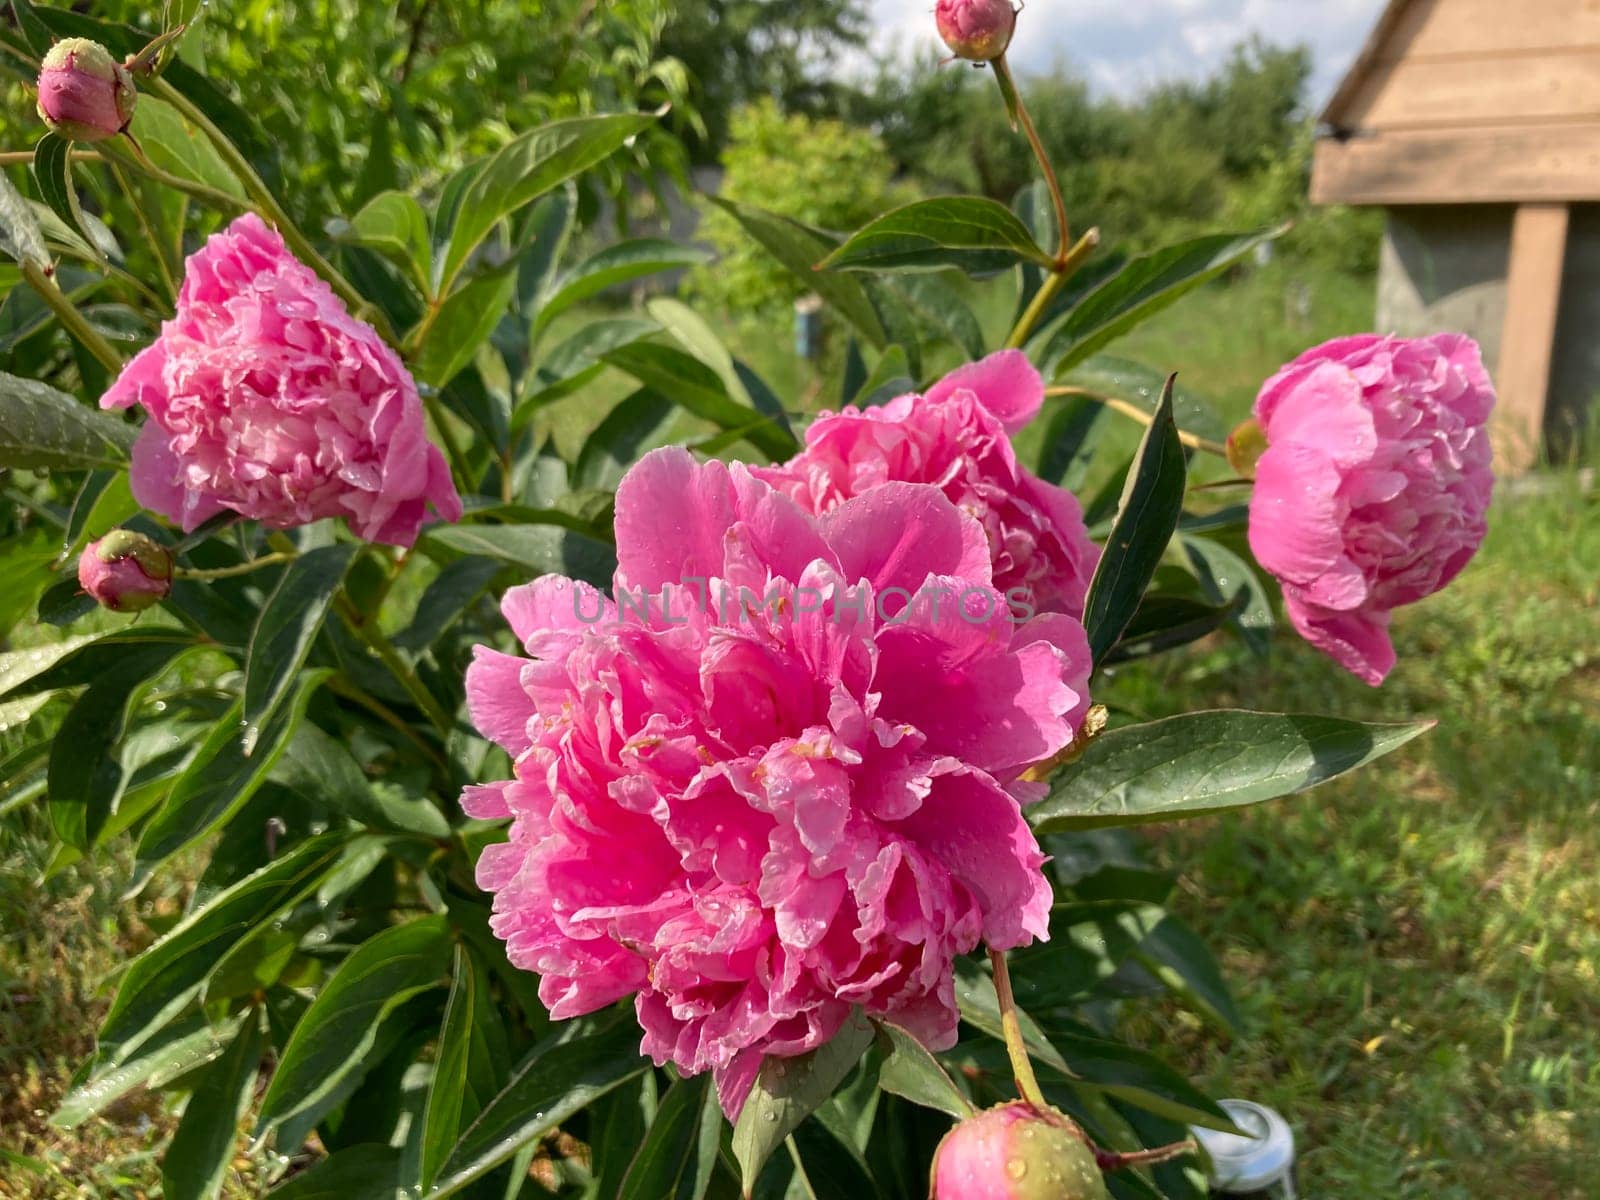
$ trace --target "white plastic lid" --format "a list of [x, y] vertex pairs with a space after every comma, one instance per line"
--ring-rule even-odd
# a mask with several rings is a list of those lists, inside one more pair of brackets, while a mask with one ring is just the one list
[[1217, 1187], [1244, 1192], [1264, 1190], [1289, 1178], [1295, 1158], [1293, 1134], [1285, 1119], [1273, 1109], [1246, 1100], [1224, 1099], [1218, 1103], [1236, 1125], [1249, 1136], [1244, 1137], [1220, 1131], [1195, 1127], [1191, 1131], [1212, 1161], [1212, 1181]]

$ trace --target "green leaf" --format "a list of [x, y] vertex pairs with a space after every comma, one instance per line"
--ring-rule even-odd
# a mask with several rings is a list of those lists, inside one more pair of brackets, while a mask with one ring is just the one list
[[879, 1020], [874, 1022], [884, 1059], [878, 1077], [879, 1087], [924, 1107], [936, 1109], [960, 1120], [972, 1115], [974, 1107], [929, 1050], [910, 1032], [890, 1022]]
[[419, 380], [436, 388], [442, 388], [473, 360], [478, 350], [507, 312], [517, 285], [517, 272], [513, 264], [474, 278], [454, 291], [446, 298], [428, 329], [426, 338], [413, 358], [413, 369]]
[[[5, 639], [12, 629], [42, 607], [45, 598], [70, 604], [79, 597], [80, 588], [74, 567], [61, 557], [58, 536], [41, 525], [36, 525], [0, 542], [0, 639]], [[0, 652], [0, 663], [13, 659], [18, 652]], [[50, 595], [65, 584], [67, 596]], [[48, 653], [49, 642], [37, 649]], [[0, 678], [4, 677], [5, 669], [0, 666]], [[99, 607], [91, 599], [91, 607]]]
[[1220, 628], [1239, 613], [1244, 599], [1241, 595], [1236, 602], [1214, 605], [1190, 595], [1170, 595], [1147, 593], [1118, 641], [1102, 661], [1107, 665], [1131, 661], [1195, 642]]
[[1102, 1038], [1064, 1022], [1047, 1022], [1048, 1037], [1071, 1068], [1065, 1077], [1130, 1102], [1143, 1109], [1180, 1122], [1233, 1132], [1236, 1128], [1219, 1107], [1173, 1069], [1154, 1056], [1121, 1042]]
[[225, 953], [314, 890], [319, 877], [333, 864], [343, 840], [341, 835], [328, 834], [307, 840], [282, 857], [217, 895], [210, 903], [192, 913], [130, 964], [101, 1028], [99, 1043], [102, 1055], [121, 1059], [142, 1045], [152, 1033], [183, 1010], [200, 992]]
[[1118, 899], [1072, 901], [1055, 904], [1050, 914], [1050, 939], [1010, 953], [1009, 960], [1016, 999], [1024, 1006], [1038, 1012], [1077, 1003], [1119, 970], [1166, 914], [1158, 904]]
[[50, 258], [38, 217], [33, 208], [5, 175], [0, 172], [0, 250], [22, 266], [32, 265], [40, 267], [48, 266]]
[[243, 716], [247, 726], [244, 742], [246, 755], [252, 752], [264, 728], [290, 694], [326, 616], [330, 603], [342, 584], [358, 547], [347, 543], [315, 548], [293, 560], [283, 571], [274, 590], [262, 608], [247, 651], [243, 692]]
[[872, 1023], [856, 1009], [830, 1041], [805, 1055], [787, 1058], [766, 1057], [732, 1133], [732, 1151], [740, 1168], [745, 1194], [749, 1196], [767, 1159], [832, 1094], [854, 1068], [876, 1036]]
[[69, 469], [125, 466], [138, 429], [109, 415], [102, 413], [43, 383], [0, 373], [0, 467], [35, 469]]
[[344, 1147], [271, 1192], [272, 1200], [363, 1200], [367, 1197], [388, 1197], [396, 1195], [402, 1150], [386, 1145], [368, 1143]]
[[850, 274], [815, 271], [816, 265], [835, 248], [838, 239], [786, 217], [719, 197], [712, 197], [712, 201], [739, 221], [743, 228], [791, 273], [853, 325], [865, 340], [881, 350], [888, 342], [883, 323], [862, 282]]
[[191, 127], [176, 107], [146, 93], [140, 96], [132, 122], [131, 132], [150, 159], [157, 167], [179, 178], [211, 188], [237, 200], [242, 209], [246, 198], [242, 185], [223, 160], [210, 140], [201, 130]]
[[444, 916], [431, 916], [386, 929], [358, 946], [328, 981], [294, 1029], [281, 1054], [276, 1071], [261, 1104], [257, 1130], [266, 1131], [313, 1104], [338, 1086], [373, 1044], [379, 1024], [387, 1014], [411, 997], [438, 984], [446, 973], [451, 947], [449, 927]]
[[553, 524], [486, 525], [435, 526], [425, 532], [429, 541], [466, 554], [489, 557], [538, 574], [562, 574], [608, 588], [616, 566], [615, 547], [582, 533]]
[[[971, 959], [960, 958], [955, 963], [955, 989], [961, 1020], [1003, 1043], [1005, 1038], [994, 981], [986, 971]], [[1064, 1073], [1069, 1073], [1064, 1060], [1028, 1013], [1017, 1007], [1017, 1015], [1024, 1042], [1032, 1058], [1045, 1063]]]
[[72, 1129], [106, 1109], [133, 1088], [143, 1085], [154, 1088], [177, 1078], [220, 1057], [239, 1025], [241, 1017], [231, 1018], [213, 1026], [202, 1013], [197, 1013], [143, 1044], [136, 1055], [91, 1073], [89, 1078], [68, 1092], [48, 1121], [57, 1128]]
[[82, 693], [64, 719], [52, 743], [49, 771], [49, 814], [53, 830], [62, 843], [84, 852], [94, 844], [108, 818], [116, 811], [129, 777], [118, 752], [125, 731], [146, 690], [187, 647], [179, 643], [154, 643], [134, 648]]
[[518, 403], [511, 425], [513, 432], [520, 431], [540, 408], [575, 391], [600, 375], [604, 368], [601, 358], [611, 350], [659, 333], [659, 327], [655, 322], [629, 318], [610, 318], [589, 322], [555, 347], [536, 369], [527, 375], [525, 383], [530, 393]]
[[430, 286], [432, 273], [431, 248], [427, 218], [421, 206], [413, 196], [399, 191], [386, 191], [372, 197], [350, 221], [348, 239], [377, 251], [403, 268], [426, 294]]
[[788, 1150], [795, 1167], [795, 1182], [810, 1200], [832, 1200], [836, 1197], [849, 1197], [853, 1200], [874, 1200], [882, 1195], [859, 1150], [844, 1137], [842, 1130], [831, 1127], [820, 1115], [802, 1123], [790, 1137]]
[[1324, 717], [1221, 710], [1191, 713], [1105, 732], [1090, 742], [1082, 758], [1058, 774], [1048, 797], [1026, 811], [1031, 824], [1042, 833], [1189, 819], [1298, 793], [1352, 770], [1394, 750], [1432, 727], [1432, 721], [1379, 725]]
[[465, 1131], [453, 1149], [428, 1197], [441, 1197], [458, 1192], [619, 1085], [643, 1073], [649, 1062], [638, 1055], [639, 1030], [631, 1020], [618, 1021], [600, 1033], [560, 1041], [560, 1034], [536, 1047], [512, 1076], [507, 1086]]
[[53, 212], [91, 249], [96, 248], [97, 242], [86, 229], [71, 175], [71, 143], [57, 134], [46, 132], [35, 146], [33, 169], [43, 199]]
[[448, 246], [439, 268], [442, 291], [447, 289], [469, 256], [497, 222], [554, 187], [605, 159], [658, 119], [652, 114], [616, 114], [582, 117], [554, 122], [524, 133], [487, 158], [470, 166], [470, 173], [455, 203]]
[[1166, 916], [1149, 934], [1135, 951], [1134, 958], [1165, 986], [1185, 999], [1191, 1007], [1231, 1036], [1240, 1035], [1242, 1022], [1219, 966], [1207, 946], [1191, 928], [1175, 916]]
[[615, 286], [664, 271], [682, 269], [708, 261], [710, 256], [702, 249], [659, 239], [632, 239], [604, 248], [562, 274], [551, 286], [549, 293], [540, 305], [534, 323], [535, 337], [558, 316], [573, 306]]
[[1242, 557], [1213, 539], [1180, 534], [1180, 544], [1205, 593], [1218, 603], [1235, 603], [1239, 608], [1231, 621], [1245, 643], [1258, 657], [1267, 655], [1275, 622], [1271, 598], [1259, 575]]
[[938, 340], [944, 340], [955, 346], [970, 359], [975, 361], [984, 357], [987, 348], [981, 326], [971, 309], [958, 291], [937, 274], [914, 273], [890, 277], [888, 285], [926, 331], [932, 332]]
[[132, 497], [128, 472], [102, 467], [89, 473], [73, 504], [62, 546], [63, 552], [69, 555], [80, 548], [84, 542], [98, 539], [139, 512], [141, 507]]
[[231, 818], [265, 780], [290, 741], [314, 692], [330, 676], [327, 670], [302, 672], [289, 698], [256, 736], [243, 724], [241, 704], [234, 705], [214, 727], [160, 809], [143, 830], [137, 851], [141, 872], [215, 830]]
[[1186, 459], [1172, 415], [1171, 380], [1136, 454], [1106, 546], [1090, 583], [1085, 606], [1084, 625], [1095, 664], [1101, 663], [1131, 621], [1156, 570], [1181, 516], [1186, 478]]
[[716, 1164], [723, 1119], [708, 1073], [675, 1083], [662, 1099], [653, 1122], [631, 1162], [615, 1200], [703, 1200]]
[[1281, 235], [1281, 228], [1251, 235], [1220, 234], [1201, 237], [1139, 256], [1089, 294], [1046, 334], [1037, 361], [1046, 377], [1057, 377], [1086, 360], [1152, 316], [1219, 275], [1251, 253], [1257, 247]]
[[973, 275], [992, 274], [1028, 261], [1047, 267], [1051, 256], [1037, 245], [1027, 227], [1006, 207], [985, 197], [947, 196], [913, 202], [879, 217], [857, 231], [819, 265], [825, 270], [922, 271], [956, 268]]
[[418, 1195], [426, 1193], [460, 1134], [494, 1098], [501, 1085], [501, 1068], [507, 1053], [503, 1029], [489, 989], [488, 980], [469, 949], [458, 943], [454, 951], [453, 981], [439, 1037], [437, 1057], [424, 1111]]
[[129, 647], [155, 642], [194, 644], [194, 638], [185, 631], [170, 629], [129, 629], [110, 634], [85, 634], [26, 649], [0, 652], [0, 699], [11, 695], [22, 696], [79, 686], [92, 682], [126, 655]]
[[786, 437], [793, 440], [794, 436], [786, 413], [780, 401], [748, 366], [734, 359], [720, 337], [704, 318], [679, 300], [671, 297], [657, 297], [647, 302], [646, 310], [677, 342], [703, 363], [713, 369], [722, 381], [727, 394], [745, 407], [753, 408], [779, 428]]
[[30, 0], [10, 0], [10, 7], [13, 13], [18, 30], [33, 55], [40, 58], [47, 54], [52, 44], [56, 40], [52, 35], [50, 29], [42, 23]]
[[238, 1135], [238, 1127], [252, 1097], [265, 1042], [260, 1015], [252, 1009], [223, 1056], [207, 1068], [195, 1086], [178, 1127], [162, 1159], [163, 1200], [213, 1200], [221, 1189]]
[[411, 623], [392, 639], [396, 648], [421, 656], [438, 642], [446, 631], [484, 594], [503, 569], [500, 563], [490, 558], [466, 557], [446, 565], [428, 585], [418, 602]]
[[671, 401], [647, 388], [642, 388], [629, 395], [608, 414], [587, 438], [573, 467], [572, 482], [575, 487], [614, 490], [627, 470], [647, 450], [659, 444], [672, 420], [676, 407]]
[[900, 345], [891, 345], [879, 358], [868, 377], [852, 401], [856, 406], [864, 408], [881, 405], [915, 390], [915, 386], [905, 352]]
[[[1118, 398], [1136, 405], [1152, 415], [1157, 409], [1168, 378], [1167, 374], [1140, 363], [1108, 354], [1098, 354], [1074, 367], [1066, 378], [1071, 384], [1099, 394]], [[1180, 429], [1214, 441], [1225, 441], [1230, 432], [1230, 425], [1220, 417], [1210, 401], [1189, 389], [1175, 384], [1173, 388], [1173, 417]]]
[[743, 438], [775, 461], [785, 460], [799, 450], [794, 435], [772, 418], [763, 419], [755, 409], [731, 398], [717, 372], [686, 352], [658, 343], [637, 342], [610, 350], [602, 360], [636, 378], [641, 383], [725, 431], [740, 431]]

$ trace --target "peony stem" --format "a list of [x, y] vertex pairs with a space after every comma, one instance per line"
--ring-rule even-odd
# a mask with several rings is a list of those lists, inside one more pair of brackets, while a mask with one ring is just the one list
[[67, 295], [62, 291], [51, 273], [38, 263], [24, 260], [21, 267], [24, 278], [51, 309], [71, 335], [81, 344], [114, 376], [120, 373], [124, 364], [120, 354], [93, 326]]
[[150, 89], [176, 108], [206, 136], [243, 187], [262, 217], [272, 223], [296, 254], [318, 272], [357, 316], [369, 321], [392, 345], [396, 344], [396, 337], [384, 314], [373, 305], [316, 249], [282, 207], [254, 168], [227, 136], [220, 131], [205, 113], [165, 79], [157, 77], [150, 81]]
[[1069, 255], [1070, 231], [1065, 205], [1058, 178], [1014, 80], [1005, 56], [1001, 54], [991, 64], [1009, 109], [1020, 124], [1033, 152], [1050, 193], [1057, 220], [1058, 244], [1055, 269], [1059, 271], [1065, 264]]
[[205, 184], [175, 176], [159, 168], [140, 151], [131, 151], [115, 138], [98, 144], [95, 152], [108, 163], [117, 163], [135, 169], [161, 185], [203, 201], [226, 213], [238, 213], [248, 209], [250, 205], [238, 197]]
[[[1046, 397], [1077, 397], [1090, 400], [1128, 417], [1148, 427], [1153, 422], [1153, 416], [1131, 402], [1079, 387], [1059, 386], [1045, 389]], [[1178, 436], [1180, 443], [1194, 450], [1227, 458], [1227, 450], [1223, 444], [1180, 430]]]
[[1189, 1139], [1184, 1141], [1157, 1148], [1133, 1152], [1115, 1152], [1095, 1149], [1097, 1164], [1102, 1172], [1115, 1172], [1134, 1167], [1159, 1165], [1196, 1152], [1197, 1146], [1194, 1140]]
[[241, 576], [267, 566], [291, 561], [299, 555], [293, 552], [278, 552], [262, 556], [234, 566], [214, 569], [197, 569], [179, 568], [174, 571], [174, 578], [202, 581], [208, 581]]
[[1098, 228], [1093, 228], [1083, 235], [1059, 263], [1051, 268], [1051, 273], [1041, 286], [1006, 342], [1006, 348], [1019, 349], [1027, 340], [1053, 300], [1098, 245], [1100, 236]]
[[1004, 952], [991, 949], [990, 954], [1006, 1046], [1019, 1092], [1023, 1099], [1042, 1112], [1051, 1109], [1039, 1085], [1028, 1055], [1013, 994]]

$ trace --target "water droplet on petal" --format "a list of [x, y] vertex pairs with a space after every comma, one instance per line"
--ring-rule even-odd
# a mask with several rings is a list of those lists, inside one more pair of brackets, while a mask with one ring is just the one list
[[1021, 1159], [1011, 1159], [1006, 1162], [1006, 1173], [1012, 1180], [1022, 1180], [1028, 1173], [1028, 1163]]

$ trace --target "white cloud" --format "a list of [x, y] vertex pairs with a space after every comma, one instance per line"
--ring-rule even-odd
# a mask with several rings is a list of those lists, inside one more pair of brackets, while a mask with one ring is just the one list
[[[1082, 72], [1099, 91], [1128, 96], [1166, 79], [1205, 75], [1225, 58], [1230, 48], [1255, 32], [1278, 44], [1307, 43], [1314, 52], [1313, 100], [1319, 103], [1328, 96], [1359, 49], [1382, 8], [1384, 0], [1030, 0], [1021, 17], [1010, 57], [1020, 70], [1044, 69], [1063, 60]], [[875, 23], [873, 50], [891, 53], [937, 44], [931, 12], [932, 0], [873, 0]]]

